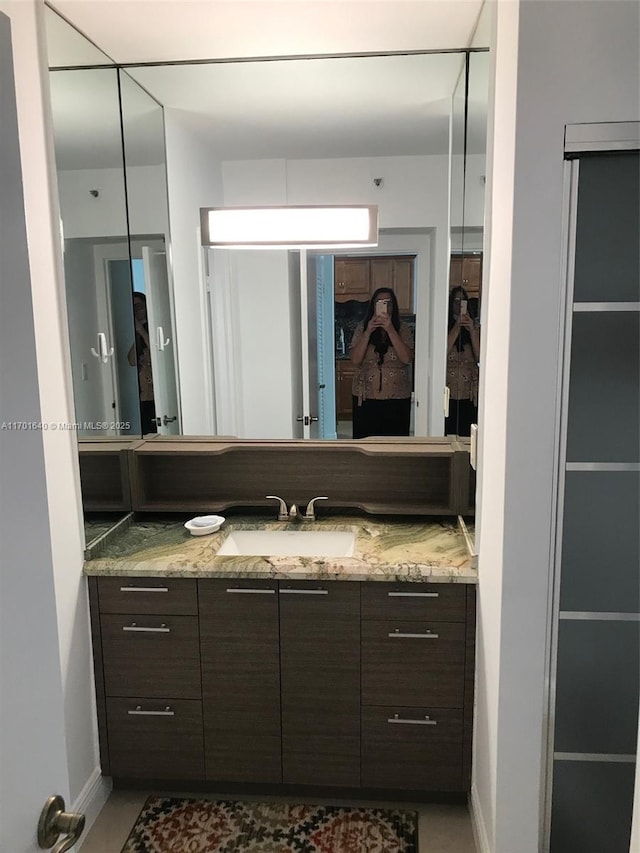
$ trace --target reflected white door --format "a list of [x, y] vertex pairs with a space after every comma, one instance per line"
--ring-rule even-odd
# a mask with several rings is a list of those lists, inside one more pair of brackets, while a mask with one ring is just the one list
[[129, 361], [129, 353], [135, 338], [135, 332], [132, 308], [132, 273], [129, 258], [106, 261], [107, 271], [106, 276], [108, 297], [107, 302], [109, 313], [108, 322], [113, 350], [111, 358], [112, 371], [115, 378], [113, 389], [113, 402], [109, 420], [115, 424], [109, 434], [122, 435], [137, 435], [141, 433], [139, 388], [137, 370]]
[[308, 386], [308, 361], [306, 357], [308, 336], [306, 322], [306, 250], [289, 252], [288, 267], [289, 304], [291, 323], [291, 379], [292, 439], [310, 438], [308, 420], [309, 401]]
[[181, 430], [177, 384], [175, 333], [172, 317], [166, 253], [147, 247], [142, 247], [144, 269], [153, 381], [155, 408], [159, 434], [172, 435], [179, 434]]
[[333, 283], [332, 272], [327, 276], [327, 268], [332, 270], [333, 259], [329, 256], [308, 256], [306, 251], [300, 252], [301, 304], [300, 308], [301, 336], [302, 405], [304, 414], [304, 438], [319, 439], [336, 438], [335, 395], [334, 318], [333, 313]]
[[334, 293], [334, 257], [330, 255], [319, 255], [310, 257], [308, 269], [308, 286], [309, 370], [310, 395], [312, 414], [318, 416], [314, 435], [312, 423], [312, 437], [324, 439], [337, 439], [335, 379], [335, 316]]

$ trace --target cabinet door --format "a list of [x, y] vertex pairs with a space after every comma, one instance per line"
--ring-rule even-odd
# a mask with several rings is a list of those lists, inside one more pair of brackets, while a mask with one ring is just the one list
[[336, 410], [337, 418], [341, 420], [350, 420], [352, 415], [352, 394], [353, 378], [357, 369], [350, 361], [336, 361], [337, 380], [336, 385]]
[[278, 599], [276, 582], [257, 580], [211, 580], [198, 580], [200, 616], [206, 775], [208, 779], [224, 781], [277, 783], [281, 781], [280, 692], [278, 621]]
[[427, 791], [457, 791], [462, 789], [463, 717], [461, 710], [389, 706], [389, 707], [363, 707], [362, 726], [362, 786]]
[[461, 286], [465, 288], [470, 298], [479, 298], [481, 292], [482, 276], [482, 253], [477, 253], [473, 254], [456, 254], [451, 256], [450, 261], [450, 288]]
[[100, 618], [103, 656], [103, 669], [106, 696], [114, 697], [131, 697], [201, 699], [200, 656], [197, 616], [153, 616], [141, 614], [122, 615], [102, 614]]
[[413, 280], [414, 262], [413, 258], [396, 258], [393, 263], [393, 288], [397, 298], [401, 314], [414, 314], [413, 295]]
[[106, 708], [110, 758], [110, 775], [126, 779], [153, 779], [204, 780], [202, 709], [201, 701], [168, 699], [161, 701], [144, 698], [118, 699], [107, 699]]
[[443, 708], [462, 708], [464, 700], [465, 652], [465, 625], [461, 623], [437, 622], [408, 622], [367, 620], [362, 622], [362, 700], [364, 705], [390, 705], [394, 703], [416, 707], [420, 705]]
[[394, 284], [393, 277], [393, 259], [383, 257], [371, 259], [370, 295], [377, 289], [383, 287], [393, 289]]
[[389, 257], [371, 258], [370, 263], [371, 270], [370, 285], [370, 295], [378, 288], [385, 287], [393, 290], [396, 296], [401, 314], [413, 313], [413, 279], [414, 259], [413, 255], [405, 257]]
[[368, 300], [370, 291], [369, 284], [370, 269], [369, 260], [358, 258], [339, 258], [335, 259], [334, 279], [335, 283], [334, 287], [336, 301], [343, 302], [354, 299], [359, 300]]
[[282, 698], [283, 783], [356, 787], [360, 786], [360, 592], [358, 583], [338, 582], [320, 584], [313, 582], [292, 583], [282, 581], [279, 588]]

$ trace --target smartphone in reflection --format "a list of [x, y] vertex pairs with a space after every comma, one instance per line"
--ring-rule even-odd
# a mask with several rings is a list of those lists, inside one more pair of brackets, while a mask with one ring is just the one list
[[387, 314], [387, 304], [385, 300], [376, 300], [375, 312], [377, 316], [383, 316]]
[[467, 314], [467, 308], [468, 304], [467, 300], [461, 300], [460, 305], [460, 315], [462, 316]]

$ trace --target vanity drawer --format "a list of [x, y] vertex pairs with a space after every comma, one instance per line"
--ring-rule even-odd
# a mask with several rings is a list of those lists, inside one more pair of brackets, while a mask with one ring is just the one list
[[343, 581], [279, 581], [278, 588], [281, 619], [286, 618], [299, 621], [303, 624], [307, 618], [323, 617], [330, 614], [332, 619], [353, 619], [357, 621], [360, 616], [360, 583]]
[[458, 791], [462, 788], [463, 711], [426, 707], [393, 707], [363, 707], [362, 712], [362, 737], [361, 782], [363, 787], [448, 791]]
[[466, 590], [464, 584], [425, 583], [412, 583], [408, 582], [392, 583], [381, 582], [362, 585], [362, 619], [388, 619], [393, 618], [409, 620], [431, 620], [457, 622], [463, 622], [466, 617]]
[[99, 608], [101, 613], [132, 614], [197, 615], [198, 609], [196, 579], [148, 577], [150, 578], [100, 577], [98, 581]]
[[462, 708], [464, 698], [465, 624], [452, 622], [410, 622], [369, 620], [362, 622], [361, 632], [362, 648], [362, 703], [366, 705], [387, 705], [395, 703], [413, 707], [422, 705], [434, 707]]
[[123, 697], [138, 696], [201, 699], [200, 655], [198, 618], [194, 616], [151, 616], [143, 614], [121, 615], [107, 615], [100, 616], [103, 659], [103, 668], [106, 696]]
[[161, 701], [137, 697], [129, 699], [108, 699], [106, 704], [110, 763], [110, 774], [115, 777], [133, 778], [189, 780], [204, 779], [204, 757], [202, 707], [200, 701], [167, 699]]

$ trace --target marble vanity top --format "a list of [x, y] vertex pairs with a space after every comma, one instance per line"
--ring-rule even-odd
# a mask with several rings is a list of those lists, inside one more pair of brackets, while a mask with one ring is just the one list
[[[415, 581], [476, 583], [477, 575], [468, 541], [455, 519], [384, 520], [365, 516], [324, 517], [312, 522], [294, 523], [253, 516], [229, 516], [219, 532], [205, 536], [191, 536], [179, 520], [134, 521], [102, 548], [99, 555], [85, 561], [85, 575], [101, 576], [239, 577], [306, 580], [329, 579], [368, 581]], [[354, 557], [218, 556], [218, 550], [230, 530], [348, 530], [357, 534]]]

